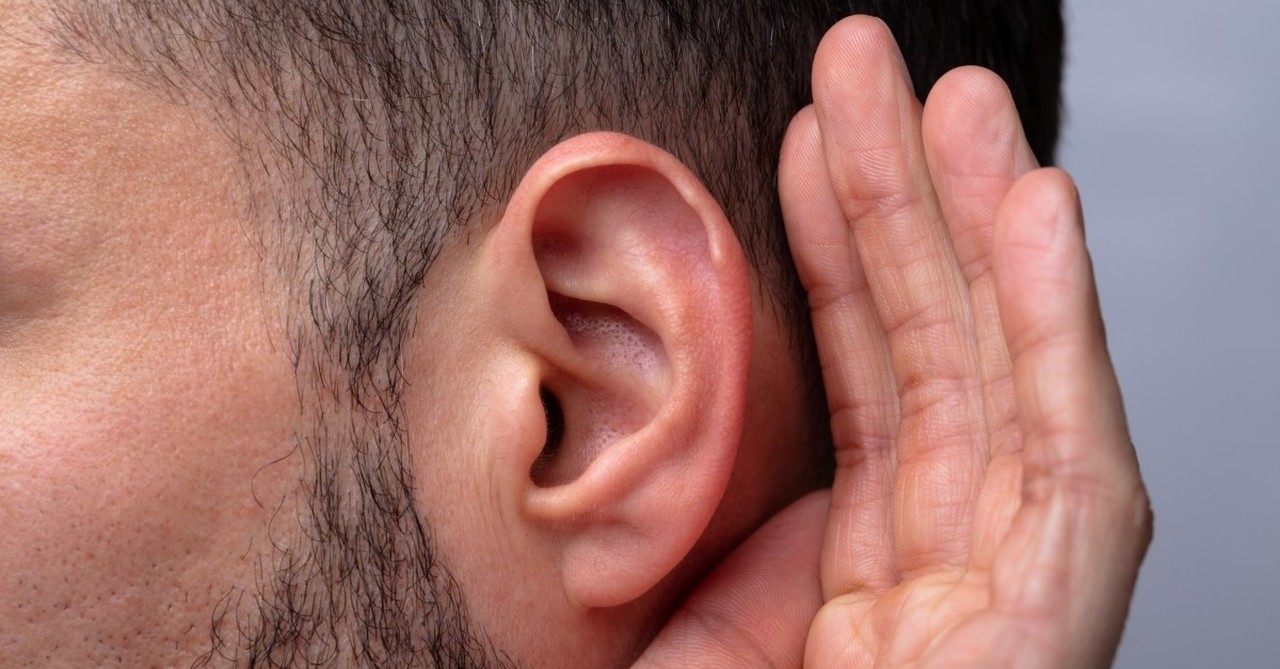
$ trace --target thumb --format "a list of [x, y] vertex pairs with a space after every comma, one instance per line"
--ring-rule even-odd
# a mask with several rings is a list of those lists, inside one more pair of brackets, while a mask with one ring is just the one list
[[632, 669], [664, 669], [670, 667], [801, 667], [809, 627], [823, 603], [819, 573], [819, 560], [829, 503], [829, 491], [819, 491], [800, 499], [770, 519], [725, 560], [690, 595], [644, 653]]

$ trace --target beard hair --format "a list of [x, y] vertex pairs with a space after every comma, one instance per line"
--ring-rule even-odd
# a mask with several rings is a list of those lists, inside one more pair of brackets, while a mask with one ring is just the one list
[[[346, 429], [336, 428], [331, 420], [307, 421], [317, 427], [298, 439], [292, 457], [306, 458], [296, 513], [275, 512], [271, 526], [272, 543], [260, 559], [254, 588], [233, 587], [220, 601], [213, 613], [209, 650], [192, 665], [278, 668], [319, 667], [489, 668], [515, 666], [470, 623], [463, 594], [445, 566], [428, 528], [414, 506], [414, 483], [406, 443], [396, 412], [347, 412]], [[289, 541], [277, 541], [277, 524], [298, 523]]]

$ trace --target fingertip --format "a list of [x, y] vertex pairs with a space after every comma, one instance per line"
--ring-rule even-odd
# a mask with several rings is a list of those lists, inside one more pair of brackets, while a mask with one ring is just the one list
[[1003, 112], [1008, 104], [1012, 104], [1012, 95], [1005, 81], [993, 71], [980, 66], [966, 65], [950, 70], [940, 78], [929, 93], [929, 100], [940, 98], [965, 100], [971, 106], [990, 113]]
[[889, 26], [880, 17], [864, 14], [855, 14], [842, 19], [827, 30], [820, 42], [817, 52], [819, 57], [836, 55], [849, 49], [861, 47], [875, 53], [882, 53], [891, 49], [896, 50], [896, 42]]
[[795, 117], [785, 137], [781, 153], [778, 181], [780, 203], [791, 252], [801, 278], [808, 289], [823, 282], [828, 270], [849, 267], [853, 263], [847, 237], [848, 232], [832, 184], [832, 179], [825, 156], [824, 141], [819, 128], [815, 109], [809, 105]]
[[1019, 113], [1009, 88], [1004, 80], [991, 70], [976, 66], [964, 66], [948, 72], [933, 87], [924, 106], [922, 121], [922, 129], [931, 163], [938, 162], [943, 174], [974, 173], [984, 175], [1016, 178], [1038, 167], [1038, 163], [1026, 137]]
[[831, 503], [831, 491], [828, 487], [810, 493], [793, 504], [793, 513], [820, 537], [824, 534]]
[[843, 94], [859, 92], [854, 84], [863, 85], [864, 81], [861, 76], [874, 71], [865, 64], [877, 63], [887, 58], [897, 65], [897, 70], [909, 80], [905, 63], [891, 29], [884, 21], [877, 17], [866, 15], [854, 15], [841, 20], [828, 30], [820, 42], [815, 55], [813, 70], [813, 82], [814, 97], [820, 111], [826, 102]]
[[807, 168], [815, 160], [822, 161], [821, 139], [816, 112], [813, 105], [808, 105], [799, 111], [792, 119], [783, 138], [780, 154], [779, 188], [785, 192], [803, 184], [805, 179], [814, 177]]
[[784, 137], [780, 155], [778, 183], [785, 224], [790, 231], [810, 217], [806, 215], [813, 207], [815, 200], [823, 190], [823, 184], [829, 184], [830, 176], [827, 168], [815, 108], [811, 105], [801, 110], [793, 119]]
[[994, 265], [999, 305], [1007, 342], [1015, 363], [1020, 355], [1055, 340], [1093, 341], [1102, 339], [1101, 317], [1088, 254], [1084, 244], [1079, 198], [1073, 179], [1065, 172], [1056, 168], [1044, 168], [1032, 172], [1017, 180], [1000, 206], [996, 219]]
[[1073, 178], [1066, 172], [1058, 168], [1051, 167], [1038, 169], [1023, 176], [1015, 182], [1001, 204], [997, 214], [996, 246], [1007, 251], [999, 255], [1005, 262], [1042, 261], [1060, 256], [1077, 248], [1083, 242], [1083, 224], [1079, 195]]
[[940, 78], [928, 94], [923, 114], [926, 133], [940, 135], [944, 137], [959, 134], [986, 119], [992, 119], [987, 125], [993, 127], [1013, 125], [1021, 130], [1020, 120], [1008, 85], [997, 75], [988, 69], [976, 66], [964, 66], [949, 71]]

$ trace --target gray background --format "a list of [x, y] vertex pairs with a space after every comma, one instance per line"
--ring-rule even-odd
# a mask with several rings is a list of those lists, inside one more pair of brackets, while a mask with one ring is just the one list
[[1120, 373], [1132, 430], [1156, 509], [1156, 537], [1144, 568], [1117, 666], [1124, 669], [1179, 667], [1280, 667], [1280, 351], [1280, 209], [1276, 198], [1280, 155], [1280, 3], [1240, 0], [1212, 3], [1183, 0], [1068, 0], [1069, 58], [1066, 83], [1068, 114], [1060, 162], [1076, 176], [1084, 198], [1089, 242], [1094, 255], [1112, 351]]

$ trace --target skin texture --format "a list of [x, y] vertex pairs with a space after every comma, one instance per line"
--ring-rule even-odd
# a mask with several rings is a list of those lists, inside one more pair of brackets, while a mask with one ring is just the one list
[[[637, 139], [597, 132], [561, 144], [532, 167], [501, 216], [472, 244], [456, 246], [439, 259], [425, 290], [447, 298], [422, 305], [421, 340], [432, 345], [408, 352], [405, 370], [420, 382], [409, 389], [405, 401], [434, 410], [408, 419], [411, 434], [466, 434], [464, 439], [434, 444], [424, 456], [480, 473], [468, 479], [445, 467], [420, 467], [419, 502], [444, 547], [470, 559], [456, 563], [452, 571], [470, 598], [472, 615], [503, 649], [520, 649], [519, 662], [551, 667], [571, 656], [583, 666], [613, 666], [630, 661], [695, 577], [763, 520], [806, 490], [803, 462], [796, 458], [800, 386], [785, 354], [785, 335], [760, 311], [746, 311], [750, 285], [741, 253], [719, 206], [675, 158]], [[543, 452], [548, 433], [538, 390], [549, 389], [563, 407], [565, 431], [553, 456]], [[743, 412], [744, 406], [776, 410]], [[458, 387], [459, 373], [472, 382]], [[526, 620], [536, 610], [540, 624]]]
[[[815, 106], [797, 116], [782, 157], [782, 196], [797, 264], [808, 288], [837, 440], [837, 486], [784, 507], [805, 491], [798, 382], [768, 305], [751, 302], [752, 281], [719, 208], [688, 170], [656, 147], [610, 134], [571, 139], [533, 166], [507, 208], [448, 249], [424, 286], [418, 327], [404, 349], [416, 502], [449, 561], [473, 618], [512, 659], [531, 666], [617, 666], [638, 656], [645, 666], [1104, 666], [1115, 651], [1151, 522], [1101, 329], [1074, 188], [1061, 172], [1035, 170], [1004, 88], [989, 73], [965, 69], [942, 81], [921, 116], [886, 29], [873, 19], [851, 19], [832, 30], [814, 64]], [[244, 213], [246, 198], [230, 147], [198, 106], [178, 107], [145, 94], [95, 65], [57, 63], [42, 52], [5, 40], [0, 57], [0, 427], [0, 572], [18, 576], [0, 581], [0, 656], [10, 666], [170, 666], [187, 664], [207, 650], [211, 613], [229, 593], [252, 591], [276, 543], [297, 541], [298, 487], [306, 468], [293, 444], [303, 418], [278, 281]], [[553, 389], [567, 416], [563, 442], [549, 455], [540, 387]], [[671, 225], [656, 239], [636, 232], [649, 219]], [[588, 223], [598, 215], [621, 237], [600, 237]]]
[[1069, 176], [1056, 169], [1037, 170], [1005, 85], [989, 71], [966, 67], [943, 77], [922, 109], [911, 89], [891, 34], [879, 20], [858, 16], [839, 23], [822, 41], [814, 66], [815, 104], [796, 116], [783, 148], [780, 188], [791, 246], [810, 300], [831, 410], [838, 466], [818, 560], [823, 605], [812, 620], [803, 649], [759, 635], [760, 630], [784, 631], [808, 619], [803, 611], [768, 608], [771, 601], [808, 601], [807, 583], [772, 576], [773, 587], [736, 587], [759, 576], [762, 564], [804, 556], [799, 545], [815, 541], [816, 520], [796, 521], [827, 508], [805, 500], [783, 514], [791, 521], [756, 535], [690, 600], [644, 659], [693, 666], [794, 666], [825, 667], [1106, 667], [1114, 658], [1141, 561], [1150, 542], [1153, 518], [1137, 465], [1105, 340], [1083, 230], [1079, 199]]
[[240, 205], [230, 152], [200, 120], [89, 69], [56, 65], [6, 39], [0, 49], [0, 125], [0, 376], [0, 523], [7, 531], [0, 548], [0, 629], [0, 652], [8, 666], [124, 664], [142, 666], [178, 664], [206, 643], [211, 610], [232, 583], [250, 584], [271, 516], [285, 501], [298, 474], [289, 460], [291, 427], [298, 414], [291, 367], [277, 346], [281, 332], [276, 307], [263, 295], [256, 251], [236, 224]]
[[[7, 534], [0, 547], [0, 586], [0, 654], [6, 666], [186, 666], [208, 654], [216, 620], [220, 639], [210, 663], [249, 656], [236, 650], [284, 550], [307, 544], [309, 453], [298, 440], [313, 429], [305, 383], [292, 364], [289, 326], [297, 322], [260, 222], [252, 219], [234, 147], [199, 103], [174, 104], [94, 64], [67, 61], [21, 37], [24, 2], [0, 5], [9, 35], [0, 48], [0, 329], [0, 517]], [[757, 526], [807, 489], [801, 387], [773, 309], [751, 301], [752, 279], [722, 211], [688, 169], [655, 147], [621, 136], [563, 146], [527, 176], [519, 217], [478, 222], [478, 232], [451, 245], [425, 283], [414, 334], [404, 347], [406, 439], [417, 475], [414, 499], [485, 643], [521, 666], [560, 666], [567, 656], [591, 666], [616, 666], [634, 659], [694, 582]], [[633, 236], [592, 242], [609, 254], [548, 255], [541, 237], [579, 238], [587, 228], [560, 228], [554, 187], [592, 192], [613, 182], [646, 188], [615, 187], [583, 213], [643, 224], [654, 211], [676, 214], [675, 236]], [[584, 318], [613, 309], [633, 317], [598, 337], [570, 338], [545, 286], [561, 296], [592, 303]], [[559, 394], [569, 426], [547, 480], [531, 473], [548, 432], [537, 390], [544, 382]], [[598, 408], [608, 420], [609, 432], [588, 420]]]
[[[1140, 562], [1151, 538], [1151, 517], [1106, 347], [1076, 192], [1068, 176], [1058, 170], [1036, 170], [1006, 91], [998, 80], [981, 70], [959, 70], [940, 82], [921, 116], [888, 31], [876, 21], [854, 18], [836, 27], [815, 60], [815, 110], [797, 120], [784, 160], [814, 151], [815, 125], [832, 187], [827, 194], [790, 181], [783, 188], [792, 236], [837, 243], [836, 229], [813, 222], [843, 220], [866, 283], [825, 279], [818, 254], [798, 256], [820, 330], [845, 333], [846, 349], [824, 348], [824, 355], [880, 373], [828, 380], [840, 468], [835, 485], [859, 487], [860, 509], [830, 525], [822, 575], [828, 602], [815, 622], [807, 651], [812, 662], [876, 663], [882, 666], [1103, 667], [1113, 657]], [[868, 311], [871, 306], [883, 327], [883, 337], [854, 334], [843, 307]], [[897, 390], [897, 403], [873, 399], [893, 397], [874, 386], [887, 381]], [[872, 65], [848, 75], [850, 61]], [[846, 542], [868, 547], [850, 555]]]

